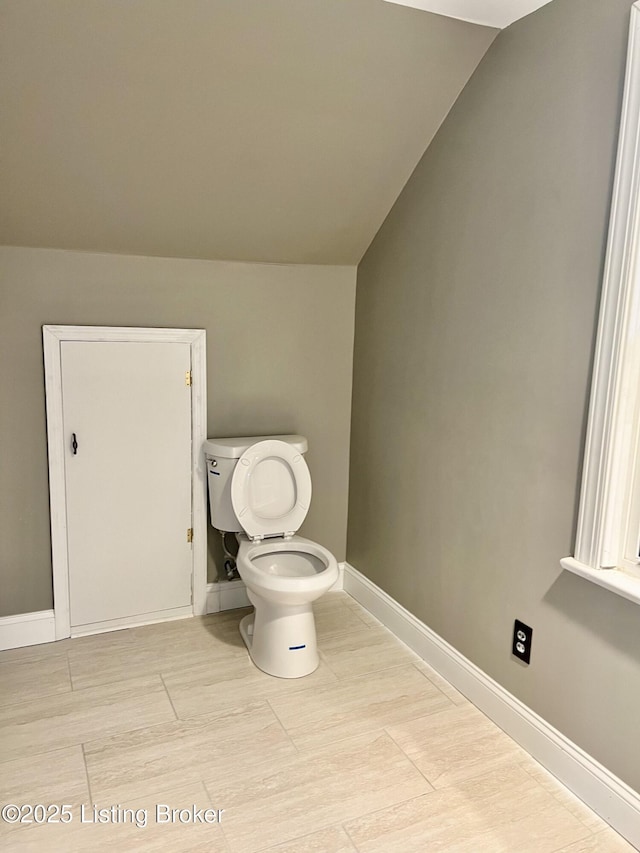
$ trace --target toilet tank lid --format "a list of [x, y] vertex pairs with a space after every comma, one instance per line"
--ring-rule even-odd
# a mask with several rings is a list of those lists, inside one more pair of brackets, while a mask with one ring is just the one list
[[305, 453], [309, 447], [306, 437], [299, 435], [264, 435], [258, 436], [227, 438], [208, 438], [203, 444], [206, 457], [212, 457], [237, 459], [254, 444], [266, 440], [273, 439], [285, 442], [293, 446], [301, 453]]

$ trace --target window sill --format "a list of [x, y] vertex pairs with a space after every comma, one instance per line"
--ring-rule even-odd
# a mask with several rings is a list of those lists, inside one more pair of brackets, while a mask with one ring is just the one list
[[640, 578], [618, 569], [594, 569], [572, 557], [567, 557], [560, 560], [562, 568], [582, 577], [606, 589], [635, 603], [640, 605]]

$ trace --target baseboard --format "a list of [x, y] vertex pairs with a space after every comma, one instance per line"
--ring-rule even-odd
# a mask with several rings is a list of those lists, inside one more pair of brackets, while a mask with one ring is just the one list
[[244, 583], [238, 579], [237, 580], [216, 582], [207, 584], [206, 601], [206, 612], [208, 614], [245, 607], [250, 605]]
[[584, 802], [633, 845], [640, 849], [640, 795], [491, 678], [448, 643], [347, 562], [344, 568], [344, 589], [394, 634], [436, 670]]
[[[206, 601], [206, 612], [210, 614], [243, 607], [250, 605], [244, 583], [240, 579], [231, 581], [224, 581], [207, 584]], [[339, 574], [338, 579], [329, 591], [339, 591], [343, 589], [345, 563], [338, 563]]]
[[[4, 617], [0, 617], [0, 651], [56, 641], [54, 610], [48, 610]], [[206, 584], [206, 614], [241, 608], [250, 605], [244, 583], [240, 580]], [[113, 623], [106, 627], [101, 623], [86, 630], [76, 628], [74, 636], [114, 630], [120, 627], [131, 627], [130, 623], [123, 626]], [[338, 563], [339, 578], [329, 591], [343, 590], [345, 563]], [[161, 619], [146, 620], [140, 625], [173, 617], [168, 613]], [[183, 618], [191, 615], [190, 611], [172, 618]]]
[[163, 622], [174, 621], [192, 617], [194, 615], [192, 605], [169, 609], [147, 613], [138, 618], [130, 616], [75, 626], [71, 625], [71, 637], [74, 638], [87, 636], [155, 624]]
[[334, 584], [330, 589], [329, 592], [342, 591], [344, 588], [344, 575], [346, 563], [344, 562], [338, 562], [338, 569], [339, 573], [337, 581]]
[[3, 650], [51, 642], [55, 640], [55, 623], [53, 610], [47, 610], [0, 618], [0, 650]]

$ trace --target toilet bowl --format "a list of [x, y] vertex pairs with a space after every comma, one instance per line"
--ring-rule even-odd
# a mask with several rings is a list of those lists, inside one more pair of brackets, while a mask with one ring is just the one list
[[314, 672], [319, 663], [312, 602], [325, 593], [338, 580], [338, 567], [334, 556], [323, 546], [295, 534], [308, 512], [311, 495], [311, 480], [303, 455], [307, 448], [306, 439], [300, 436], [279, 436], [239, 439], [209, 439], [205, 444], [208, 472], [211, 520], [214, 527], [238, 534], [239, 548], [236, 565], [255, 611], [241, 620], [240, 632], [255, 665], [266, 673], [283, 678], [298, 678]]
[[255, 608], [255, 612], [244, 617], [240, 624], [240, 631], [252, 659], [258, 668], [269, 674], [284, 678], [301, 677], [315, 671], [319, 662], [312, 602], [324, 594], [338, 580], [338, 567], [334, 556], [322, 546], [301, 537], [294, 536], [286, 540], [282, 538], [270, 539], [255, 543], [241, 536], [237, 562], [238, 571], [246, 586], [249, 599]]

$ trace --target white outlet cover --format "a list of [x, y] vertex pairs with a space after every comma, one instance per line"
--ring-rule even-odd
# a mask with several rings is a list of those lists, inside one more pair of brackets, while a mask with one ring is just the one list
[[489, 27], [503, 29], [519, 19], [528, 15], [552, 0], [386, 0], [386, 1], [446, 16]]

